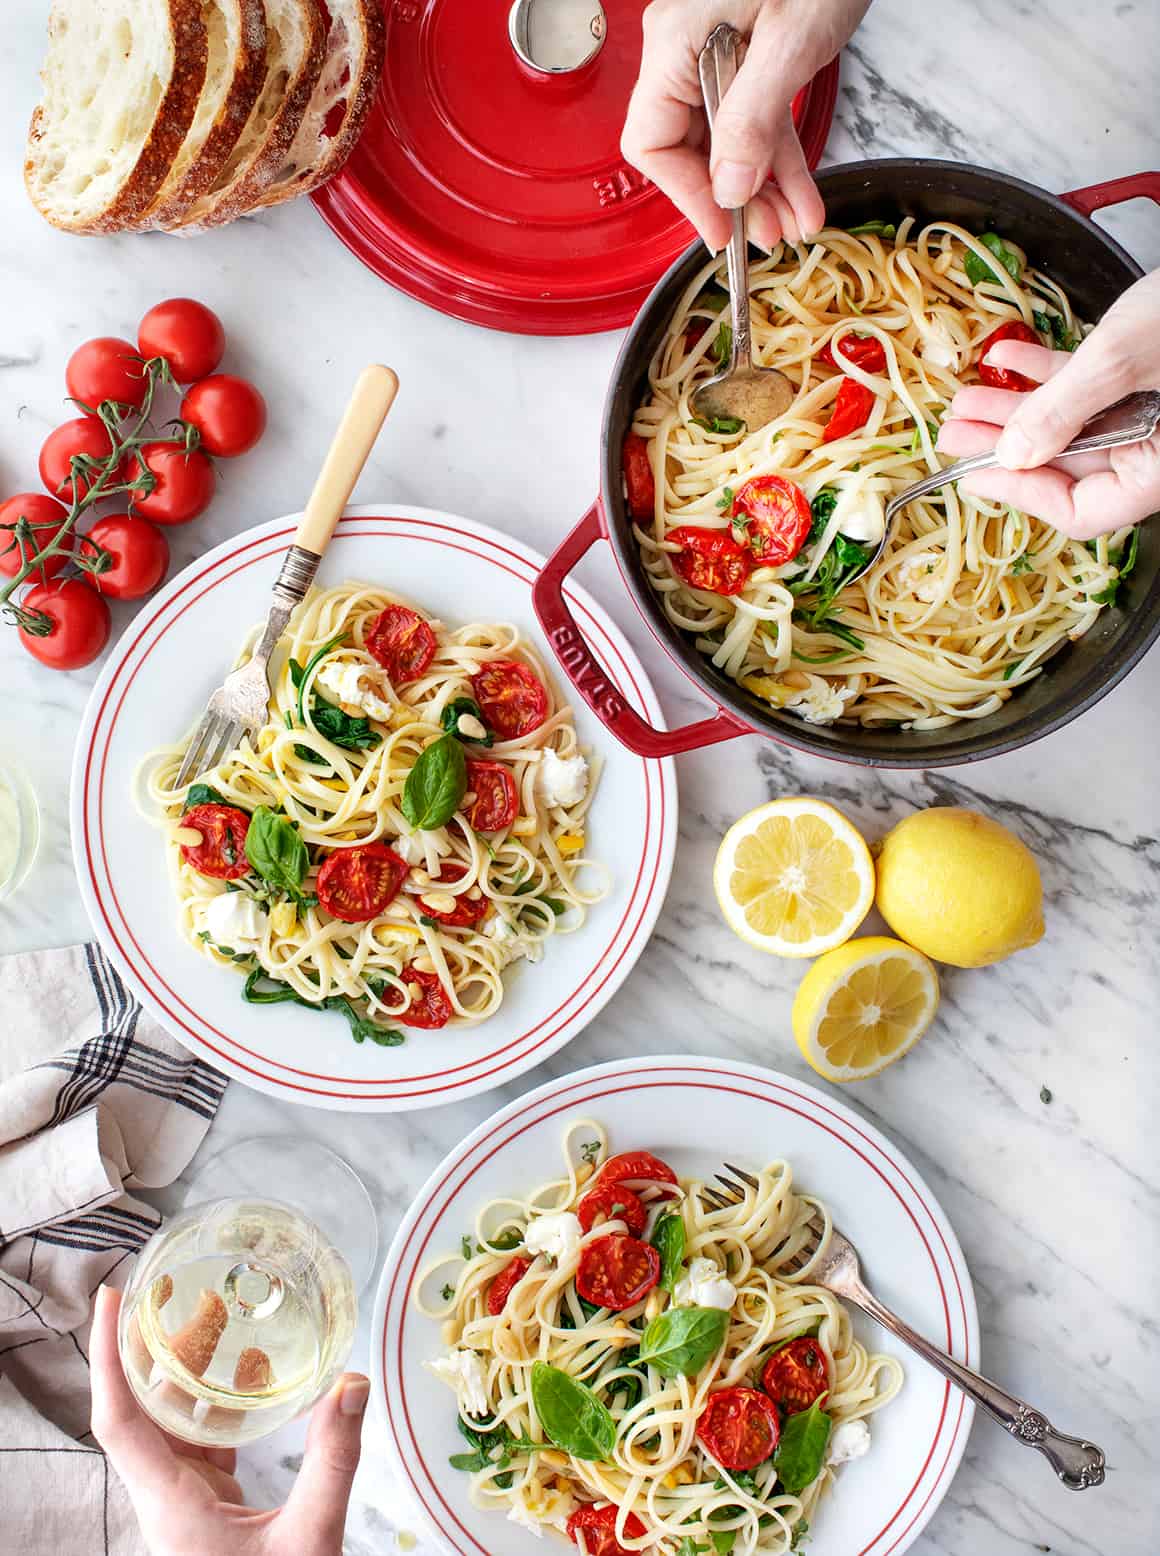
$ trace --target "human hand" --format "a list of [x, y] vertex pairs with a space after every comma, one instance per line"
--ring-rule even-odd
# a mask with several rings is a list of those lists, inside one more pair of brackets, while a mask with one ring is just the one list
[[1097, 454], [1072, 457], [1058, 466], [1050, 462], [1078, 433], [1084, 423], [1125, 395], [1140, 389], [1160, 389], [1160, 270], [1137, 281], [1114, 304], [1073, 354], [1008, 340], [998, 343], [987, 353], [987, 362], [1032, 378], [1041, 386], [1027, 393], [972, 385], [958, 392], [940, 429], [937, 448], [957, 458], [995, 448], [1004, 468], [964, 477], [959, 486], [969, 493], [1011, 504], [1077, 539], [1091, 538], [1135, 523], [1160, 510], [1160, 430], [1146, 441]]
[[[750, 237], [768, 250], [783, 236], [794, 242], [824, 225], [824, 206], [807, 164], [790, 115], [793, 96], [842, 48], [867, 10], [871, 0], [652, 0], [643, 17], [644, 42], [640, 75], [632, 95], [620, 147], [626, 159], [659, 186], [693, 223], [713, 253], [727, 244], [732, 224], [727, 211], [746, 204]], [[710, 154], [698, 72], [698, 56], [712, 30], [721, 22], [730, 22], [749, 42], [743, 61], [717, 112]]]
[[350, 1490], [359, 1459], [362, 1423], [370, 1382], [360, 1374], [345, 1374], [312, 1412], [304, 1460], [285, 1507], [266, 1511], [247, 1508], [234, 1473], [236, 1450], [200, 1447], [176, 1440], [153, 1423], [138, 1405], [121, 1367], [116, 1332], [121, 1293], [104, 1286], [97, 1293], [91, 1336], [92, 1431], [128, 1490], [145, 1539], [153, 1556], [219, 1556], [340, 1556]]

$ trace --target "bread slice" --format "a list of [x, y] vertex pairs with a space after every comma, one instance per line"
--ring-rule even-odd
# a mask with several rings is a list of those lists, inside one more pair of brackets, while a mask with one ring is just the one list
[[267, 19], [266, 79], [242, 134], [209, 190], [173, 219], [163, 224], [166, 230], [187, 234], [224, 224], [248, 212], [256, 204], [270, 177], [282, 164], [305, 115], [325, 62], [328, 15], [319, 0], [265, 0]]
[[161, 188], [194, 118], [206, 76], [208, 44], [200, 0], [56, 0], [49, 21], [49, 47], [42, 75], [44, 94], [31, 119], [24, 178], [31, 198], [48, 221], [67, 230], [90, 233], [118, 231], [138, 220]]
[[264, 0], [200, 0], [207, 34], [208, 63], [205, 82], [192, 124], [168, 174], [144, 220], [147, 225], [162, 225], [179, 217], [213, 185], [244, 130], [266, 79], [267, 26]]

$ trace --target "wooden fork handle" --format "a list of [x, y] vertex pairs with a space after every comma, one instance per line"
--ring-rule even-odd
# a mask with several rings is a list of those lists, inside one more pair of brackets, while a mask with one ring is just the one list
[[394, 400], [399, 385], [395, 373], [386, 366], [375, 364], [364, 368], [358, 379], [298, 526], [294, 542], [297, 547], [321, 557], [325, 551]]

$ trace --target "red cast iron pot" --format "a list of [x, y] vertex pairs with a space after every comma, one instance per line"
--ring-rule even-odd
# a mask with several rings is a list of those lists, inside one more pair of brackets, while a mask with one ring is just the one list
[[[614, 371], [602, 427], [602, 494], [547, 562], [534, 589], [535, 610], [569, 679], [580, 695], [623, 744], [646, 757], [674, 754], [755, 732], [808, 753], [871, 766], [917, 769], [957, 765], [1019, 748], [1063, 726], [1101, 698], [1126, 675], [1160, 633], [1160, 530], [1153, 519], [1142, 529], [1137, 566], [1121, 591], [1120, 604], [1105, 610], [1088, 634], [1053, 657], [1040, 676], [989, 717], [927, 732], [810, 725], [765, 703], [719, 672], [666, 617], [647, 580], [624, 502], [620, 462], [623, 439], [646, 385], [649, 362], [691, 277], [704, 261], [704, 249], [697, 243], [660, 279], [629, 330]], [[1143, 173], [1057, 196], [999, 172], [937, 160], [890, 159], [840, 165], [817, 175], [830, 223], [841, 226], [905, 214], [923, 221], [949, 218], [975, 231], [994, 230], [1013, 236], [1035, 264], [1064, 286], [1080, 318], [1096, 321], [1142, 271], [1129, 255], [1089, 218], [1093, 211], [1144, 195], [1160, 204], [1160, 172]], [[626, 705], [586, 644], [564, 599], [563, 580], [599, 538], [609, 540], [636, 605], [663, 646], [717, 706], [713, 716], [667, 732], [653, 728]]]

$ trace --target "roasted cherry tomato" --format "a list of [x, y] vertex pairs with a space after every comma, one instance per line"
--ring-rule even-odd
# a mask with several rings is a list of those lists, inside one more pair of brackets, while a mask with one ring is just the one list
[[89, 663], [99, 655], [108, 640], [110, 629], [110, 616], [107, 604], [79, 579], [55, 579], [31, 589], [19, 602], [22, 609], [43, 614], [49, 618], [48, 632], [38, 633], [21, 626], [19, 636], [25, 648], [36, 658], [49, 667], [64, 670], [79, 668]]
[[[81, 416], [64, 423], [49, 434], [42, 447], [39, 458], [39, 473], [45, 488], [69, 502], [74, 494], [70, 460], [77, 455], [85, 455], [103, 463], [113, 450], [108, 430], [97, 417]], [[81, 474], [76, 481], [77, 496], [83, 496], [95, 482], [96, 476]], [[106, 487], [119, 483], [124, 469], [120, 466], [106, 483]]]
[[848, 364], [870, 373], [882, 373], [886, 367], [886, 357], [885, 348], [876, 336], [861, 336], [849, 331], [839, 339], [836, 355], [830, 340], [816, 353], [816, 359], [833, 368], [840, 368]]
[[238, 879], [250, 873], [252, 867], [246, 855], [245, 845], [251, 817], [245, 810], [224, 803], [208, 802], [191, 808], [182, 815], [181, 824], [202, 834], [202, 841], [197, 844], [184, 844], [181, 848], [182, 859], [201, 874], [212, 878], [227, 880]]
[[829, 1387], [825, 1356], [816, 1340], [810, 1337], [800, 1337], [783, 1346], [771, 1355], [762, 1371], [762, 1387], [786, 1416], [808, 1409]]
[[776, 1404], [766, 1394], [754, 1388], [736, 1386], [722, 1389], [710, 1395], [708, 1402], [697, 1423], [696, 1434], [701, 1443], [719, 1464], [732, 1471], [751, 1470], [771, 1457], [779, 1443], [780, 1425]]
[[474, 696], [481, 709], [485, 723], [500, 739], [509, 740], [523, 737], [541, 726], [547, 717], [549, 705], [546, 688], [529, 666], [517, 661], [496, 660], [485, 662], [470, 679]]
[[646, 520], [652, 518], [655, 512], [655, 480], [649, 458], [647, 441], [639, 435], [631, 432], [625, 436], [622, 451], [622, 464], [627, 496], [627, 504], [630, 517], [637, 520]]
[[[566, 1526], [567, 1534], [574, 1544], [580, 1545], [582, 1537], [586, 1556], [636, 1556], [619, 1543], [616, 1537], [618, 1510], [612, 1503], [598, 1508], [590, 1505], [580, 1508], [568, 1518]], [[624, 1532], [627, 1538], [638, 1539], [648, 1534], [647, 1528], [637, 1516], [629, 1512], [624, 1523]]]
[[389, 605], [367, 623], [364, 640], [366, 649], [387, 671], [392, 683], [401, 684], [418, 678], [426, 672], [435, 656], [437, 644], [433, 629], [417, 612], [400, 605]]
[[361, 922], [377, 917], [396, 896], [410, 868], [404, 859], [380, 840], [363, 845], [336, 850], [325, 859], [319, 871], [316, 888], [321, 907], [333, 917], [346, 922]]
[[668, 532], [666, 539], [679, 545], [683, 549], [669, 555], [670, 564], [679, 578], [691, 587], [726, 596], [738, 594], [745, 584], [755, 562], [750, 549], [735, 542], [728, 530], [694, 526], [680, 526]]
[[[42, 549], [55, 538], [69, 510], [55, 499], [42, 493], [20, 493], [0, 504], [0, 573], [10, 577], [15, 576], [36, 550]], [[71, 537], [67, 537], [67, 549], [48, 558], [28, 577], [35, 583], [44, 582], [56, 576], [69, 564], [74, 543]], [[18, 542], [13, 528], [23, 516], [34, 532], [31, 541]]]
[[658, 1283], [661, 1271], [660, 1256], [656, 1249], [634, 1236], [619, 1234], [611, 1234], [594, 1239], [583, 1247], [575, 1278], [576, 1290], [585, 1301], [615, 1311], [625, 1310], [642, 1300]]
[[151, 491], [133, 493], [131, 500], [135, 512], [162, 525], [176, 525], [190, 521], [204, 511], [214, 494], [214, 470], [205, 454], [197, 450], [187, 452], [182, 445], [162, 442], [144, 444], [133, 461], [130, 479], [138, 479], [143, 465], [155, 479]]
[[848, 377], [843, 377], [830, 418], [822, 434], [822, 443], [828, 443], [853, 433], [866, 423], [872, 411], [876, 397], [872, 391]]
[[[622, 1184], [638, 1189], [663, 1184], [677, 1186], [678, 1180], [674, 1171], [664, 1162], [648, 1151], [639, 1150], [619, 1154], [608, 1159], [599, 1171], [597, 1181], [599, 1185]], [[666, 1192], [665, 1197], [673, 1197]]]
[[581, 1199], [576, 1210], [583, 1232], [587, 1233], [600, 1220], [624, 1220], [629, 1233], [638, 1237], [644, 1232], [648, 1212], [639, 1197], [629, 1189], [616, 1183], [599, 1184]]
[[[468, 888], [478, 891], [478, 896], [473, 898], [467, 892], [455, 894], [455, 907], [451, 910], [438, 910], [429, 906], [423, 896], [419, 897], [419, 905], [424, 915], [448, 927], [472, 927], [481, 922], [489, 910], [488, 901], [480, 888]], [[457, 861], [450, 860], [443, 862], [434, 891], [441, 885], [448, 885], [460, 881], [467, 872], [466, 867]]]
[[812, 522], [810, 504], [803, 491], [796, 483], [776, 475], [764, 475], [751, 478], [736, 490], [731, 515], [746, 518], [745, 533], [748, 546], [760, 565], [776, 566], [789, 561], [798, 554], [808, 536]]
[[100, 573], [86, 572], [85, 579], [103, 595], [121, 599], [138, 599], [152, 591], [164, 577], [169, 561], [169, 545], [161, 531], [144, 519], [131, 517], [126, 514], [112, 514], [98, 520], [81, 541], [78, 550], [81, 557], [96, 557], [98, 547], [109, 553], [113, 564]]
[[991, 347], [1004, 340], [1014, 340], [1031, 344], [1041, 344], [1035, 332], [1021, 320], [1012, 320], [1001, 325], [985, 338], [981, 346], [979, 356], [979, 374], [981, 382], [987, 386], [1029, 393], [1040, 386], [1036, 381], [1015, 371], [987, 364], [984, 360]]
[[201, 445], [210, 455], [226, 458], [238, 457], [255, 446], [265, 430], [267, 419], [266, 401], [256, 387], [247, 380], [230, 374], [215, 374], [197, 381], [188, 391], [181, 404], [180, 417], [195, 426], [200, 434]]
[[503, 1310], [512, 1291], [531, 1267], [532, 1261], [525, 1257], [514, 1257], [493, 1280], [488, 1290], [487, 1299], [487, 1311], [492, 1316], [498, 1316]]
[[143, 362], [134, 345], [128, 341], [114, 337], [99, 337], [83, 344], [74, 351], [66, 367], [66, 384], [70, 397], [95, 410], [105, 401], [113, 401], [125, 406], [140, 407], [145, 397], [148, 381]]
[[220, 319], [211, 309], [192, 299], [177, 298], [161, 302], [146, 313], [139, 326], [138, 345], [142, 358], [165, 358], [177, 383], [188, 384], [212, 374], [220, 362], [225, 348], [225, 335]]
[[393, 1018], [408, 1026], [424, 1029], [437, 1029], [446, 1025], [454, 1012], [445, 988], [435, 973], [417, 970], [409, 966], [403, 971], [402, 978], [411, 991], [411, 1002], [408, 1007]]
[[519, 796], [513, 773], [503, 763], [492, 761], [467, 759], [467, 792], [476, 795], [467, 812], [468, 820], [473, 829], [480, 832], [496, 832], [510, 826], [518, 816]]

